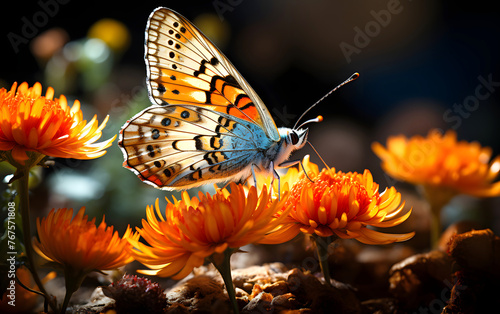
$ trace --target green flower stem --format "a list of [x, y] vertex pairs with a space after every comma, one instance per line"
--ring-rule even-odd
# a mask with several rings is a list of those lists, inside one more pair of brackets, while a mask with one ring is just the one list
[[431, 249], [435, 249], [438, 246], [441, 235], [441, 208], [435, 208], [431, 206], [431, 216], [430, 233], [431, 231], [430, 238], [430, 243]]
[[77, 291], [81, 285], [83, 281], [87, 274], [79, 271], [74, 270], [69, 267], [65, 266], [64, 269], [64, 273], [66, 289], [65, 297], [62, 305], [60, 313], [63, 314], [65, 313], [70, 300], [73, 293]]
[[333, 236], [327, 237], [321, 237], [313, 233], [312, 238], [315, 244], [320, 265], [321, 270], [323, 274], [325, 282], [328, 286], [332, 286], [328, 262], [328, 249], [329, 245], [334, 241]]
[[38, 275], [35, 261], [34, 259], [31, 238], [30, 216], [29, 193], [29, 174], [31, 167], [37, 164], [45, 156], [37, 154], [30, 155], [30, 159], [26, 161], [25, 167], [17, 165], [16, 175], [19, 179], [17, 183], [20, 202], [20, 209], [22, 221], [23, 235], [23, 240], [26, 254], [29, 264], [28, 270], [29, 269], [38, 288], [44, 296], [46, 301], [54, 311], [56, 309], [56, 305], [52, 301]]
[[232, 280], [230, 262], [230, 258], [235, 249], [228, 248], [221, 254], [215, 253], [208, 258], [219, 272], [221, 275], [225, 284], [226, 288], [232, 307], [234, 314], [239, 314], [239, 309], [238, 305], [236, 301], [235, 289]]
[[430, 238], [430, 245], [431, 249], [437, 249], [441, 235], [441, 212], [444, 206], [456, 195], [456, 191], [449, 188], [440, 187], [425, 185], [421, 186], [422, 193], [426, 199], [430, 206], [431, 217]]

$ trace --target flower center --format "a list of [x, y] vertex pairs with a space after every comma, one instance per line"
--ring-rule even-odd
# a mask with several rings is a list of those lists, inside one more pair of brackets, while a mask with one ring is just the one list
[[[351, 173], [335, 172], [324, 169], [313, 179], [314, 183], [305, 178], [298, 182], [292, 187], [291, 194], [286, 205], [293, 204], [295, 210], [300, 210], [296, 207], [301, 203], [302, 192], [312, 190], [312, 201], [315, 208], [320, 208], [324, 203], [326, 197], [337, 204], [336, 217], [338, 218], [345, 212], [350, 219], [355, 219], [356, 216], [361, 215], [366, 211], [370, 203], [377, 200], [380, 197], [378, 191], [371, 196], [372, 191], [368, 191], [362, 175], [357, 173]], [[352, 216], [349, 214], [353, 202], [359, 204], [359, 211]]]

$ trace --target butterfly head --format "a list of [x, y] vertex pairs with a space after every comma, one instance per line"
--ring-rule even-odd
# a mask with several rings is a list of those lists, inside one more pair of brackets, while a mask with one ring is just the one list
[[284, 139], [284, 145], [291, 148], [293, 152], [293, 150], [297, 150], [303, 147], [307, 141], [308, 130], [307, 128], [303, 129], [298, 129], [280, 128], [279, 130], [280, 134]]
[[271, 159], [272, 159], [276, 165], [280, 165], [287, 161], [292, 152], [302, 148], [307, 141], [308, 130], [307, 128], [295, 129], [287, 128], [283, 127], [278, 129], [281, 138], [273, 150]]
[[303, 128], [306, 124], [314, 122], [321, 122], [323, 119], [322, 115], [317, 117], [309, 120], [301, 124], [299, 127], [290, 129], [291, 128], [280, 128], [279, 131], [280, 135], [284, 140], [284, 145], [291, 151], [297, 150], [302, 148], [306, 144], [307, 140], [308, 132], [308, 128]]

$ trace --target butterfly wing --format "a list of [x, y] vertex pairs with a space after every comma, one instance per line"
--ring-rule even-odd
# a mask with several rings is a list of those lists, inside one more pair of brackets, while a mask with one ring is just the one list
[[140, 113], [135, 117], [122, 129], [120, 143], [126, 159], [124, 166], [132, 170], [146, 183], [165, 189], [182, 189], [189, 188], [212, 182], [246, 179], [250, 174], [250, 165], [257, 157], [259, 149], [272, 143], [261, 129], [253, 124], [241, 119], [218, 112], [192, 105], [170, 105], [168, 106], [153, 106]]
[[142, 111], [124, 125], [120, 133], [120, 144], [125, 158], [124, 166], [135, 172], [141, 180], [154, 186], [165, 189], [185, 189], [212, 182], [246, 179], [250, 174], [252, 164], [261, 165], [264, 158], [262, 153], [274, 145], [280, 145], [280, 137], [274, 121], [260, 98], [221, 52], [194, 26], [182, 16], [166, 8], [158, 8], [151, 14], [146, 31], [146, 48], [145, 57], [148, 74], [147, 83], [151, 100], [155, 105]]
[[210, 40], [205, 37], [197, 28], [181, 15], [169, 9], [160, 7], [153, 11], [149, 18], [146, 33], [146, 49], [145, 56], [148, 72], [148, 79], [147, 83], [151, 100], [158, 105], [177, 104], [191, 104], [233, 116], [259, 125], [270, 139], [277, 142], [280, 138], [277, 128], [269, 112], [260, 98], [231, 63]]

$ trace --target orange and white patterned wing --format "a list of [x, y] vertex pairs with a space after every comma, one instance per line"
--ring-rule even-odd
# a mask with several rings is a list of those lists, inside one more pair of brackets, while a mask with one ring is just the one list
[[260, 126], [269, 138], [276, 142], [280, 140], [279, 133], [272, 117], [260, 98], [231, 63], [210, 40], [205, 37], [199, 30], [184, 17], [172, 10], [160, 7], [153, 11], [149, 19], [146, 31], [146, 48], [145, 57], [147, 65], [148, 75], [147, 83], [151, 100], [158, 105], [178, 104], [193, 105], [212, 110], [255, 123]]
[[120, 133], [119, 144], [125, 156], [124, 166], [134, 172], [145, 183], [167, 190], [185, 189], [209, 183], [244, 180], [250, 175], [249, 166], [259, 160], [259, 152], [271, 146], [272, 142], [259, 126], [244, 120], [193, 105], [169, 105], [167, 106], [152, 106], [144, 110], [127, 122]]

